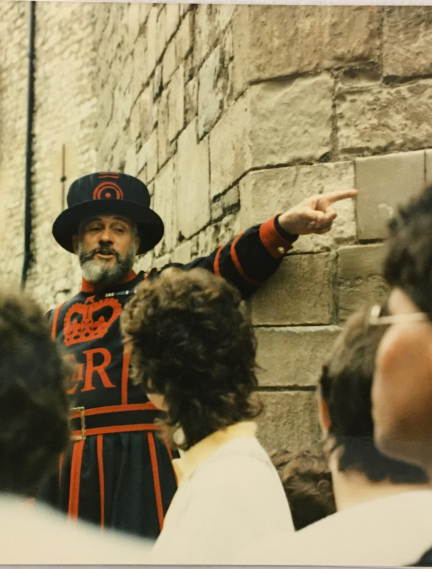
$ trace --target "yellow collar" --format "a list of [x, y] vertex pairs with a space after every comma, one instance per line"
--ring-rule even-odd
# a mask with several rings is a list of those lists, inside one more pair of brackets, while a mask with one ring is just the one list
[[218, 430], [197, 443], [189, 449], [178, 459], [173, 459], [173, 465], [179, 485], [185, 479], [190, 477], [199, 465], [223, 445], [228, 442], [238, 438], [249, 437], [254, 437], [256, 432], [256, 423], [251, 421], [244, 421], [229, 426], [223, 429]]

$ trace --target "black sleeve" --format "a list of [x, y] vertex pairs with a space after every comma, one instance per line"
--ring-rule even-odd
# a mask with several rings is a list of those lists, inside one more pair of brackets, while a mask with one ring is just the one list
[[[284, 256], [292, 247], [292, 243], [297, 239], [297, 235], [291, 235], [285, 232], [280, 228], [276, 217], [264, 223], [251, 227], [214, 251], [208, 256], [197, 258], [185, 265], [174, 263], [165, 266], [162, 270], [170, 266], [176, 266], [186, 270], [198, 267], [203, 268], [223, 277], [236, 286], [245, 299], [256, 291], [259, 286], [275, 272]], [[150, 273], [149, 278], [157, 275]]]

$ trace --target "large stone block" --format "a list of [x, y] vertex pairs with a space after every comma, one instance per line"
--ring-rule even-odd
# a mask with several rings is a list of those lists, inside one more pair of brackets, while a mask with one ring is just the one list
[[141, 16], [139, 4], [135, 4], [131, 3], [126, 7], [127, 11], [127, 20], [128, 34], [129, 48], [133, 47], [137, 39], [140, 27], [141, 22], [140, 18]]
[[168, 43], [168, 44], [165, 52], [163, 56], [162, 65], [162, 76], [163, 84], [165, 87], [177, 67], [178, 60], [176, 54], [176, 42], [172, 41]]
[[379, 9], [375, 7], [359, 6], [256, 6], [241, 7], [237, 10], [235, 18], [235, 28], [240, 30], [240, 35], [235, 44], [235, 72], [238, 80], [242, 77], [243, 82], [248, 82], [331, 68], [338, 65], [344, 65], [373, 60], [377, 61], [379, 56], [380, 24]]
[[141, 94], [137, 102], [139, 106], [140, 122], [140, 127], [141, 135], [144, 140], [148, 139], [148, 138], [154, 129], [156, 125], [157, 121], [153, 114], [155, 107], [153, 103], [153, 95], [151, 86], [148, 86]]
[[198, 4], [195, 11], [194, 34], [194, 47], [193, 52], [194, 64], [198, 69], [206, 57], [214, 45], [215, 45], [218, 34], [218, 30], [215, 18], [216, 5], [211, 4]]
[[151, 181], [155, 176], [158, 170], [158, 139], [157, 130], [155, 129], [150, 136], [144, 145], [145, 150], [142, 152], [145, 156], [145, 163], [147, 167], [147, 171], [148, 181]]
[[194, 43], [194, 65], [199, 68], [209, 53], [216, 44], [222, 35], [224, 30], [231, 20], [234, 11], [233, 6], [226, 4], [219, 5], [215, 4], [198, 4], [195, 14], [195, 19], [194, 32], [195, 36]]
[[173, 250], [176, 244], [177, 232], [177, 219], [175, 214], [176, 192], [177, 181], [176, 176], [175, 159], [171, 159], [166, 164], [158, 173], [154, 181], [153, 207], [163, 220], [165, 229], [162, 242], [156, 246], [155, 253], [158, 257]]
[[229, 187], [249, 169], [251, 162], [251, 151], [248, 133], [250, 127], [249, 104], [247, 96], [241, 98], [225, 112], [210, 133], [210, 158], [211, 162], [210, 183], [211, 197], [217, 196]]
[[199, 72], [198, 105], [198, 136], [201, 138], [208, 133], [222, 113], [223, 101], [226, 88], [226, 83], [225, 64], [221, 46], [218, 46], [204, 62]]
[[185, 103], [184, 80], [184, 70], [182, 65], [176, 71], [172, 77], [169, 89], [168, 106], [168, 115], [169, 119], [168, 126], [168, 137], [170, 141], [173, 141], [184, 127], [184, 121], [185, 115], [184, 111]]
[[337, 326], [318, 327], [314, 326], [300, 326], [291, 328], [279, 327], [257, 327], [255, 330], [258, 343], [257, 358], [259, 382], [261, 386], [295, 386], [316, 385], [321, 371], [321, 367], [340, 330]]
[[176, 248], [172, 255], [172, 262], [184, 264], [190, 262], [191, 258], [191, 241], [186, 241], [176, 247]]
[[166, 13], [164, 6], [160, 6], [156, 22], [156, 60], [158, 63], [163, 53], [166, 48], [167, 38]]
[[387, 227], [388, 221], [396, 212], [398, 206], [406, 202], [411, 197], [421, 192], [425, 184], [425, 151], [417, 151], [357, 159], [355, 162], [356, 166], [356, 187], [359, 192], [357, 200], [358, 236], [360, 240], [384, 239], [388, 232]]
[[209, 157], [208, 140], [204, 139], [198, 144], [196, 129], [196, 120], [183, 131], [179, 138], [177, 160], [178, 184], [177, 199], [178, 229], [182, 236], [188, 238], [205, 226], [210, 221], [209, 176]]
[[333, 323], [333, 305], [332, 282], [335, 260], [334, 255], [327, 253], [299, 255], [290, 255], [286, 257], [277, 271], [254, 295], [251, 300], [251, 312], [254, 323], [258, 325], [295, 325], [308, 324], [325, 325]]
[[[259, 223], [272, 217], [277, 213], [281, 213], [305, 199], [315, 194], [324, 194], [329, 192], [346, 190], [354, 187], [354, 169], [351, 161], [325, 164], [316, 164], [312, 166], [296, 166], [252, 171], [240, 180], [240, 196], [241, 206], [239, 217], [241, 226], [245, 227]], [[329, 233], [322, 235], [301, 236], [295, 243], [294, 247], [296, 252], [307, 252], [331, 249], [342, 243], [353, 242], [356, 236], [355, 205], [355, 200], [343, 200], [334, 204], [334, 208], [338, 214]]]
[[159, 100], [158, 111], [157, 135], [158, 143], [158, 160], [159, 168], [165, 163], [170, 155], [170, 144], [168, 132], [170, 123], [169, 116], [169, 91], [164, 89]]
[[318, 160], [331, 150], [333, 79], [330, 74], [324, 73], [316, 76], [299, 78], [293, 80], [263, 83], [250, 87], [250, 143], [252, 154], [252, 167], [286, 164], [301, 160], [302, 162]]
[[430, 145], [430, 132], [429, 125], [432, 120], [432, 79], [421, 79], [410, 83], [399, 85], [376, 85], [366, 88], [340, 90], [336, 98], [337, 114], [337, 124], [340, 154], [342, 156], [363, 155], [373, 153], [416, 150]]
[[198, 100], [198, 82], [196, 77], [187, 82], [185, 85], [185, 98], [184, 107], [185, 119], [185, 123], [188, 124], [194, 120], [197, 116]]
[[388, 288], [382, 276], [382, 266], [384, 254], [384, 247], [379, 244], [369, 245], [341, 247], [338, 252], [338, 271], [336, 284], [338, 295], [339, 320], [345, 320], [352, 313], [367, 303], [375, 303], [383, 301], [388, 293]]
[[189, 11], [186, 15], [182, 21], [178, 31], [175, 37], [177, 47], [176, 51], [178, 59], [178, 65], [182, 62], [191, 51], [192, 50], [194, 34], [194, 11]]
[[169, 41], [172, 37], [176, 31], [178, 27], [180, 19], [180, 5], [175, 3], [168, 3], [165, 5], [166, 17], [166, 26], [167, 40]]
[[261, 398], [264, 404], [264, 411], [258, 418], [259, 429], [257, 434], [260, 441], [268, 452], [279, 449], [287, 449], [295, 451], [307, 447], [312, 443], [319, 441], [321, 437], [321, 431], [319, 426], [318, 417], [316, 395], [314, 391], [304, 391], [292, 392], [279, 391], [275, 392], [262, 393]]
[[432, 11], [431, 6], [392, 6], [387, 8], [384, 13], [383, 28], [383, 76], [392, 76], [407, 77], [431, 74], [432, 70]]
[[146, 36], [147, 58], [147, 72], [149, 77], [155, 68], [157, 60], [156, 44], [157, 32], [156, 28], [157, 16], [157, 7], [154, 5], [148, 16], [146, 27], [146, 31], [145, 38]]

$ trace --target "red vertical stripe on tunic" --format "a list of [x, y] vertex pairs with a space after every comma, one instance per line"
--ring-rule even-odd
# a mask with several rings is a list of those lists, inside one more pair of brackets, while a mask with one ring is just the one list
[[68, 513], [70, 517], [75, 519], [78, 517], [80, 482], [80, 477], [84, 444], [84, 440], [81, 440], [74, 443], [71, 465], [71, 474], [70, 483], [69, 502]]
[[122, 373], [121, 380], [121, 404], [126, 405], [128, 402], [128, 388], [129, 370], [129, 366], [130, 354], [128, 346], [124, 344], [123, 355]]
[[62, 453], [59, 457], [59, 487], [61, 486], [62, 472], [64, 458], [64, 454]]
[[156, 501], [160, 530], [163, 526], [164, 517], [160, 484], [156, 451], [155, 446], [153, 433], [148, 432], [148, 439], [152, 470]]
[[99, 476], [100, 498], [100, 511], [101, 527], [104, 528], [104, 504], [105, 498], [104, 475], [103, 452], [103, 435], [97, 435], [97, 452], [98, 468]]

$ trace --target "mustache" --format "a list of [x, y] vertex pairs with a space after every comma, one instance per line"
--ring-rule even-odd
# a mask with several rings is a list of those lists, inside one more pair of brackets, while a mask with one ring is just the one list
[[114, 255], [117, 261], [120, 261], [120, 255], [117, 251], [106, 245], [101, 246], [96, 248], [86, 253], [84, 253], [80, 256], [81, 262], [85, 262], [93, 259], [95, 255], [99, 254], [104, 255]]

